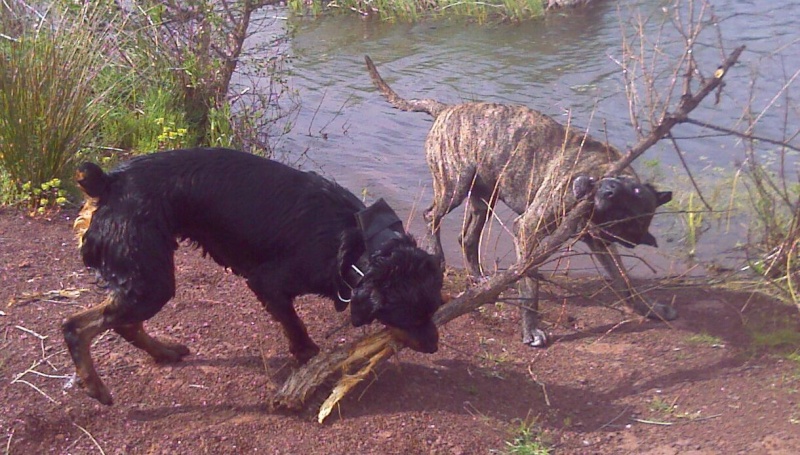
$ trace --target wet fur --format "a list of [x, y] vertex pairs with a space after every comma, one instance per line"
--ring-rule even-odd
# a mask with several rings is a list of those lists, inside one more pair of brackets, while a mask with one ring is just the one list
[[[673, 308], [660, 304], [651, 304], [642, 299], [631, 285], [614, 243], [630, 247], [640, 244], [656, 246], [656, 240], [648, 231], [655, 209], [671, 199], [671, 192], [659, 192], [651, 185], [641, 183], [631, 168], [611, 178], [604, 178], [610, 166], [621, 158], [621, 154], [613, 147], [562, 125], [548, 116], [526, 107], [482, 102], [448, 105], [431, 99], [407, 100], [396, 94], [380, 76], [370, 58], [366, 57], [366, 63], [373, 82], [385, 98], [395, 107], [402, 110], [427, 113], [435, 119], [425, 142], [426, 158], [433, 177], [434, 201], [424, 214], [430, 225], [434, 254], [444, 261], [439, 232], [442, 218], [468, 199], [464, 228], [460, 238], [470, 274], [480, 276], [479, 242], [487, 218], [497, 201], [501, 200], [519, 215], [516, 234], [518, 260], [527, 259], [542, 237], [547, 235], [582, 197], [594, 197], [594, 210], [585, 223], [587, 227], [582, 237], [612, 279], [614, 288], [620, 292], [629, 306], [639, 313], [654, 318], [670, 320], [677, 316]], [[523, 342], [533, 346], [543, 346], [548, 342], [545, 333], [539, 328], [538, 299], [538, 282], [527, 277], [520, 285], [520, 294], [530, 302], [523, 311]]]
[[107, 173], [91, 162], [81, 165], [75, 178], [88, 198], [75, 223], [84, 264], [100, 273], [109, 290], [108, 298], [101, 304], [67, 318], [61, 327], [80, 380], [90, 396], [110, 406], [112, 397], [95, 370], [90, 353], [92, 338], [111, 328], [135, 346], [148, 352], [157, 362], [176, 362], [190, 353], [184, 345], [154, 339], [144, 331], [143, 322], [154, 316], [175, 295], [174, 252], [180, 239], [188, 239], [219, 264], [240, 275], [273, 318], [280, 322], [289, 343], [289, 350], [300, 363], [306, 362], [320, 351], [291, 305], [295, 296], [315, 293], [335, 301], [337, 311], [345, 310], [349, 303], [336, 297], [347, 287], [343, 281], [353, 263], [362, 260], [364, 276], [354, 285], [349, 302], [352, 325], [359, 326], [378, 320], [390, 328], [394, 336], [416, 351], [436, 352], [439, 333], [430, 318], [441, 304], [442, 274], [436, 259], [418, 247], [410, 235], [401, 232], [369, 254], [354, 215], [366, 207], [351, 192], [315, 174], [292, 169], [284, 165], [249, 154], [223, 149], [172, 150], [136, 158]]

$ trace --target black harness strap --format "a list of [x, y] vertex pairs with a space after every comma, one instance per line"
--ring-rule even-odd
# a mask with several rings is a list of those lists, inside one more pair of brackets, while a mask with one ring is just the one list
[[[402, 238], [405, 234], [402, 222], [397, 215], [384, 199], [380, 198], [370, 206], [360, 211], [355, 214], [356, 220], [364, 241], [365, 251], [355, 262], [344, 269], [342, 278], [346, 289], [340, 289], [338, 297], [341, 302], [349, 303], [353, 291], [360, 282], [368, 265], [370, 256], [381, 248], [388, 240]], [[342, 291], [349, 295], [344, 296]]]

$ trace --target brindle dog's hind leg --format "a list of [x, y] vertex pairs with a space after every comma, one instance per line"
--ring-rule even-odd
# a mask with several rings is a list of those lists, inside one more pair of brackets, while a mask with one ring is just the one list
[[496, 199], [489, 201], [475, 188], [470, 195], [468, 203], [465, 209], [465, 219], [459, 241], [462, 247], [464, 254], [469, 274], [475, 278], [483, 276], [480, 261], [480, 254], [479, 250], [481, 237], [488, 218], [494, 207]]
[[591, 238], [587, 238], [583, 241], [589, 246], [595, 258], [599, 261], [612, 280], [612, 287], [624, 300], [626, 307], [647, 318], [658, 320], [669, 321], [676, 319], [678, 315], [674, 308], [664, 303], [649, 301], [636, 291], [632, 284], [615, 245]]
[[440, 230], [442, 218], [461, 204], [468, 195], [474, 179], [474, 168], [452, 178], [448, 176], [440, 176], [440, 171], [432, 166], [431, 169], [434, 175], [434, 195], [432, 205], [425, 210], [424, 217], [429, 224], [428, 238], [431, 243], [432, 254], [438, 258], [443, 271], [445, 267], [445, 259], [441, 242]]

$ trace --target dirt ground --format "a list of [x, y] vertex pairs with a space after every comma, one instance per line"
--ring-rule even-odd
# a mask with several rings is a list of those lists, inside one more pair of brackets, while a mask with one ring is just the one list
[[[238, 278], [186, 246], [177, 251], [178, 294], [147, 326], [151, 333], [187, 344], [193, 353], [178, 365], [158, 365], [114, 334], [103, 335], [92, 349], [99, 372], [115, 399], [114, 407], [103, 406], [85, 396], [72, 380], [74, 370], [64, 348], [59, 325], [66, 316], [100, 301], [104, 295], [80, 262], [70, 228], [73, 212], [61, 212], [48, 220], [28, 218], [13, 210], [0, 211], [0, 375], [1, 452], [12, 454], [58, 453], [87, 454], [236, 453], [369, 454], [480, 454], [508, 452], [515, 440], [532, 439], [560, 454], [791, 454], [800, 453], [800, 375], [797, 310], [759, 295], [731, 292], [674, 280], [643, 282], [651, 298], [674, 301], [682, 316], [672, 324], [626, 320], [622, 313], [603, 304], [613, 300], [600, 279], [573, 280], [572, 284], [591, 297], [581, 297], [553, 288], [559, 298], [544, 303], [556, 342], [546, 350], [534, 350], [518, 343], [518, 311], [508, 302], [484, 307], [441, 328], [440, 352], [429, 356], [405, 350], [378, 367], [376, 374], [351, 392], [323, 425], [314, 421], [312, 412], [297, 414], [270, 409], [271, 396], [295, 366], [281, 332]], [[306, 297], [296, 304], [312, 335], [325, 350], [362, 335], [361, 329], [343, 328], [347, 316], [334, 312], [332, 303]]]

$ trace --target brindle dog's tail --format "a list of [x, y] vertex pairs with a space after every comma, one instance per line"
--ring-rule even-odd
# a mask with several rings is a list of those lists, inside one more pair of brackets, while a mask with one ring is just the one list
[[85, 198], [84, 204], [74, 222], [73, 226], [78, 242], [79, 250], [83, 243], [83, 236], [91, 224], [92, 216], [97, 207], [99, 197], [105, 193], [108, 187], [110, 180], [109, 176], [96, 164], [87, 162], [82, 164], [76, 172], [76, 181], [84, 194]]
[[397, 93], [392, 90], [379, 74], [375, 66], [370, 57], [365, 55], [365, 61], [369, 72], [373, 82], [386, 99], [396, 108], [404, 111], [421, 112], [427, 113], [435, 118], [444, 110], [450, 106], [432, 99], [428, 99], [416, 100], [417, 99], [408, 100], [401, 98]]

